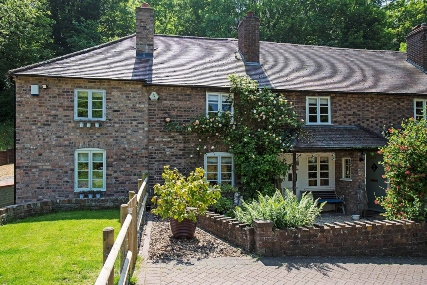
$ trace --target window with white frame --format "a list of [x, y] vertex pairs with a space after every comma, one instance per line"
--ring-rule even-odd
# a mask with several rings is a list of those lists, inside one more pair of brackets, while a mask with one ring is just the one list
[[342, 161], [342, 179], [346, 180], [350, 180], [351, 178], [351, 158], [343, 158]]
[[414, 102], [414, 119], [418, 121], [424, 119], [426, 119], [426, 113], [427, 99], [415, 99]]
[[330, 97], [321, 96], [323, 97], [306, 97], [306, 124], [331, 124], [330, 103]]
[[212, 184], [227, 184], [234, 185], [234, 167], [233, 158], [232, 154], [224, 152], [214, 152], [205, 154], [205, 174], [208, 181]]
[[329, 186], [330, 184], [329, 166], [330, 160], [328, 156], [316, 156], [312, 155], [314, 156], [308, 157], [308, 186], [310, 187]]
[[105, 150], [101, 149], [79, 149], [75, 151], [75, 191], [90, 191], [92, 190], [97, 191], [102, 191], [106, 190], [106, 154]]
[[74, 96], [74, 116], [75, 120], [105, 120], [106, 106], [106, 94], [105, 90], [96, 90], [80, 89], [76, 89]]
[[233, 105], [232, 103], [233, 99], [233, 95], [228, 93], [217, 93], [209, 92], [211, 93], [207, 93], [206, 106], [206, 115], [209, 116], [217, 116], [218, 113], [223, 112], [228, 112], [233, 113]]

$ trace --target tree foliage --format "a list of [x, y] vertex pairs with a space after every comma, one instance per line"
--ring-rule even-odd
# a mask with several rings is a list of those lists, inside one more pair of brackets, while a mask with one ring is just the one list
[[377, 198], [377, 202], [385, 209], [385, 216], [389, 219], [407, 219], [426, 220], [427, 216], [427, 130], [427, 120], [415, 121], [412, 117], [402, 122], [402, 129], [391, 128], [388, 130], [389, 140], [387, 145], [382, 148], [379, 152], [384, 154], [385, 177], [390, 185], [386, 190], [386, 196]]

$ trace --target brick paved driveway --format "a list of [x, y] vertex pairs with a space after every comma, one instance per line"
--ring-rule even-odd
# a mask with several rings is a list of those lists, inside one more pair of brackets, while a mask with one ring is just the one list
[[327, 257], [296, 257], [274, 258], [256, 258], [246, 257], [240, 258], [228, 257], [226, 258], [212, 258], [186, 263], [153, 263], [148, 261], [144, 264], [139, 273], [138, 284], [274, 284], [385, 284], [389, 285], [400, 284], [427, 284], [427, 258], [411, 258]]

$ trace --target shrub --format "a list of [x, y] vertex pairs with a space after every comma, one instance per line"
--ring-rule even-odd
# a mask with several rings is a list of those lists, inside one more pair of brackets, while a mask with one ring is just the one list
[[196, 221], [198, 215], [203, 215], [209, 206], [215, 203], [220, 197], [219, 186], [211, 186], [205, 177], [203, 168], [196, 168], [187, 178], [183, 175], [179, 173], [177, 169], [170, 170], [169, 166], [165, 166], [162, 175], [162, 177], [165, 181], [163, 185], [157, 184], [154, 187], [154, 196], [151, 201], [157, 206], [151, 212], [165, 218], [171, 218], [180, 222], [185, 219]]
[[311, 225], [319, 214], [325, 203], [318, 204], [318, 200], [313, 200], [312, 193], [304, 193], [300, 201], [298, 199], [293, 193], [287, 189], [283, 197], [278, 189], [272, 196], [263, 196], [260, 192], [257, 200], [247, 203], [243, 200], [242, 208], [236, 206], [235, 214], [237, 219], [242, 222], [252, 225], [254, 220], [269, 220], [274, 223], [274, 227], [279, 229], [290, 228], [294, 228], [300, 226]]
[[403, 219], [401, 218], [420, 220], [426, 220], [427, 216], [427, 130], [426, 128], [427, 120], [416, 121], [412, 118], [402, 121], [402, 129], [390, 128], [388, 131], [389, 140], [387, 145], [380, 149], [379, 153], [384, 155], [383, 163], [385, 167], [385, 174], [384, 176], [389, 184], [384, 197], [378, 197], [375, 202], [380, 204], [385, 210], [384, 216], [388, 219]]

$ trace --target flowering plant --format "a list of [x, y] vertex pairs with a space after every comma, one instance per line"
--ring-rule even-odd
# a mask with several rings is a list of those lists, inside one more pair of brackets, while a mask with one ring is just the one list
[[229, 79], [231, 84], [231, 91], [234, 95], [234, 114], [228, 111], [209, 116], [203, 115], [191, 120], [189, 124], [174, 123], [167, 117], [166, 122], [166, 129], [171, 131], [196, 133], [200, 143], [197, 147], [197, 151], [212, 151], [216, 144], [228, 146], [228, 151], [234, 155], [235, 170], [237, 174], [241, 176], [244, 190], [246, 196], [253, 197], [259, 192], [263, 194], [271, 194], [275, 193], [274, 180], [287, 172], [289, 166], [281, 160], [279, 154], [289, 151], [292, 141], [299, 132], [301, 125], [293, 108], [292, 103], [287, 101], [282, 94], [275, 94], [265, 88], [259, 88], [256, 82], [247, 77], [230, 75]]
[[388, 131], [389, 140], [387, 145], [380, 149], [379, 153], [384, 155], [384, 159], [385, 175], [382, 177], [387, 179], [389, 186], [384, 197], [377, 197], [376, 203], [381, 205], [385, 210], [384, 215], [389, 219], [407, 219], [426, 220], [427, 216], [427, 131], [427, 123], [426, 119], [416, 122], [413, 117], [402, 122], [402, 129], [390, 128]]

